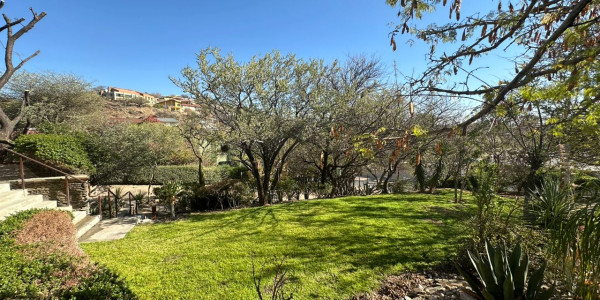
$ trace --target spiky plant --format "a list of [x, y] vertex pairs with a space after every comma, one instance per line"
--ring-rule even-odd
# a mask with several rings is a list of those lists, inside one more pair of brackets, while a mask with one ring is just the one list
[[542, 285], [546, 264], [545, 263], [537, 270], [532, 273], [530, 278], [527, 281], [529, 259], [527, 255], [522, 252], [521, 244], [517, 244], [509, 255], [504, 246], [493, 247], [488, 240], [485, 244], [486, 256], [467, 251], [473, 266], [477, 271], [479, 279], [472, 275], [459, 265], [456, 266], [459, 272], [465, 279], [468, 283], [473, 291], [471, 295], [477, 299], [494, 300], [512, 300], [516, 299], [537, 300], [547, 300], [553, 295], [554, 289], [552, 288], [542, 291], [541, 287]]

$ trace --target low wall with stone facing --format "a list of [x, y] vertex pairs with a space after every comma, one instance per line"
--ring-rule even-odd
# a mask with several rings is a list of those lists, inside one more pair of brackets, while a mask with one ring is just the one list
[[[59, 177], [50, 177], [25, 179], [25, 187], [30, 195], [43, 195], [45, 201], [57, 201], [59, 207], [63, 206], [67, 206], [65, 177], [61, 176]], [[87, 194], [89, 190], [89, 176], [85, 175], [75, 175], [74, 177], [86, 183], [82, 183], [72, 178], [69, 178], [69, 195], [73, 209], [82, 209], [87, 207]], [[21, 189], [21, 180], [10, 180], [11, 189]]]

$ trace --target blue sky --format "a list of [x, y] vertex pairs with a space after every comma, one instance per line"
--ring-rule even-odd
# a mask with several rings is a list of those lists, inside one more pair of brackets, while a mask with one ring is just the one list
[[[388, 34], [392, 29], [391, 22], [397, 21], [396, 10], [385, 4], [385, 0], [371, 0], [247, 1], [167, 1], [109, 0], [105, 1], [67, 0], [7, 0], [3, 12], [13, 18], [30, 17], [29, 6], [38, 12], [46, 11], [48, 15], [36, 27], [17, 42], [15, 52], [24, 57], [38, 49], [42, 52], [23, 68], [31, 72], [49, 71], [77, 74], [97, 85], [115, 86], [146, 92], [159, 92], [165, 94], [177, 94], [181, 91], [169, 81], [168, 75], [177, 75], [185, 65], [194, 65], [196, 51], [214, 45], [231, 54], [241, 61], [277, 49], [284, 53], [292, 52], [303, 58], [320, 58], [328, 62], [354, 54], [374, 55], [380, 58], [391, 75], [394, 60], [403, 73], [418, 72], [424, 68], [427, 49], [420, 42], [410, 48], [401, 37], [396, 53], [390, 48]], [[429, 20], [448, 15], [446, 10], [438, 14], [431, 16]]]

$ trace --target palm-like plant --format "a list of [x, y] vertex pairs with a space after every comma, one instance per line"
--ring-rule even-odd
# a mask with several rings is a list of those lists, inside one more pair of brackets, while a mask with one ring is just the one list
[[546, 178], [539, 187], [532, 191], [532, 201], [529, 210], [534, 223], [541, 225], [545, 228], [556, 227], [563, 223], [563, 221], [567, 220], [573, 210], [574, 206], [573, 200], [568, 190], [560, 187], [560, 183], [558, 179]]
[[159, 191], [159, 196], [163, 198], [163, 200], [170, 202], [170, 207], [171, 217], [175, 219], [175, 207], [176, 197], [180, 195], [183, 190], [182, 185], [178, 182], [170, 181], [162, 185]]
[[529, 261], [527, 255], [522, 253], [520, 243], [513, 249], [512, 253], [507, 254], [505, 246], [493, 247], [489, 241], [486, 241], [486, 256], [475, 254], [468, 252], [471, 261], [479, 276], [480, 280], [473, 276], [459, 265], [456, 266], [459, 272], [465, 279], [473, 290], [472, 296], [478, 299], [493, 300], [512, 300], [516, 299], [539, 300], [546, 300], [550, 298], [554, 292], [553, 287], [543, 292], [541, 288], [544, 274], [546, 266], [545, 262], [537, 271], [533, 272], [527, 283], [528, 267]]
[[136, 212], [137, 214], [137, 208], [142, 201], [143, 201], [147, 194], [148, 193], [141, 191], [139, 191], [135, 194], [133, 194], [132, 199], [133, 200], [135, 201]]

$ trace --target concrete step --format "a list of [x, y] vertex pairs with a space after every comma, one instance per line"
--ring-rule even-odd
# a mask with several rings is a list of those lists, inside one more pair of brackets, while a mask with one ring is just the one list
[[32, 195], [24, 199], [25, 203], [20, 203], [17, 205], [7, 209], [0, 211], [0, 220], [4, 220], [8, 216], [20, 211], [31, 209], [52, 209], [57, 207], [57, 201], [43, 201], [43, 195]]
[[[17, 211], [20, 211], [35, 207], [36, 204], [43, 202], [43, 195], [29, 195], [29, 196], [18, 198], [9, 202], [0, 203], [0, 217], [5, 216], [12, 214]], [[57, 203], [54, 201], [46, 201], [51, 202]]]
[[86, 211], [80, 210], [74, 210], [76, 211], [72, 211], [73, 217], [74, 217], [72, 221], [74, 225], [78, 223], [87, 216], [87, 215]]
[[8, 191], [10, 191], [10, 184], [8, 183], [0, 183], [0, 193]]
[[94, 215], [92, 216], [87, 216], [85, 217], [76, 224], [75, 225], [77, 229], [77, 233], [76, 237], [79, 238], [83, 235], [93, 227], [100, 221], [100, 216]]
[[73, 210], [72, 206], [60, 206], [55, 209], [66, 211], [73, 212]]
[[0, 205], [5, 202], [9, 202], [11, 201], [22, 197], [28, 195], [27, 190], [23, 190], [19, 189], [17, 190], [13, 190], [5, 191], [0, 193]]

